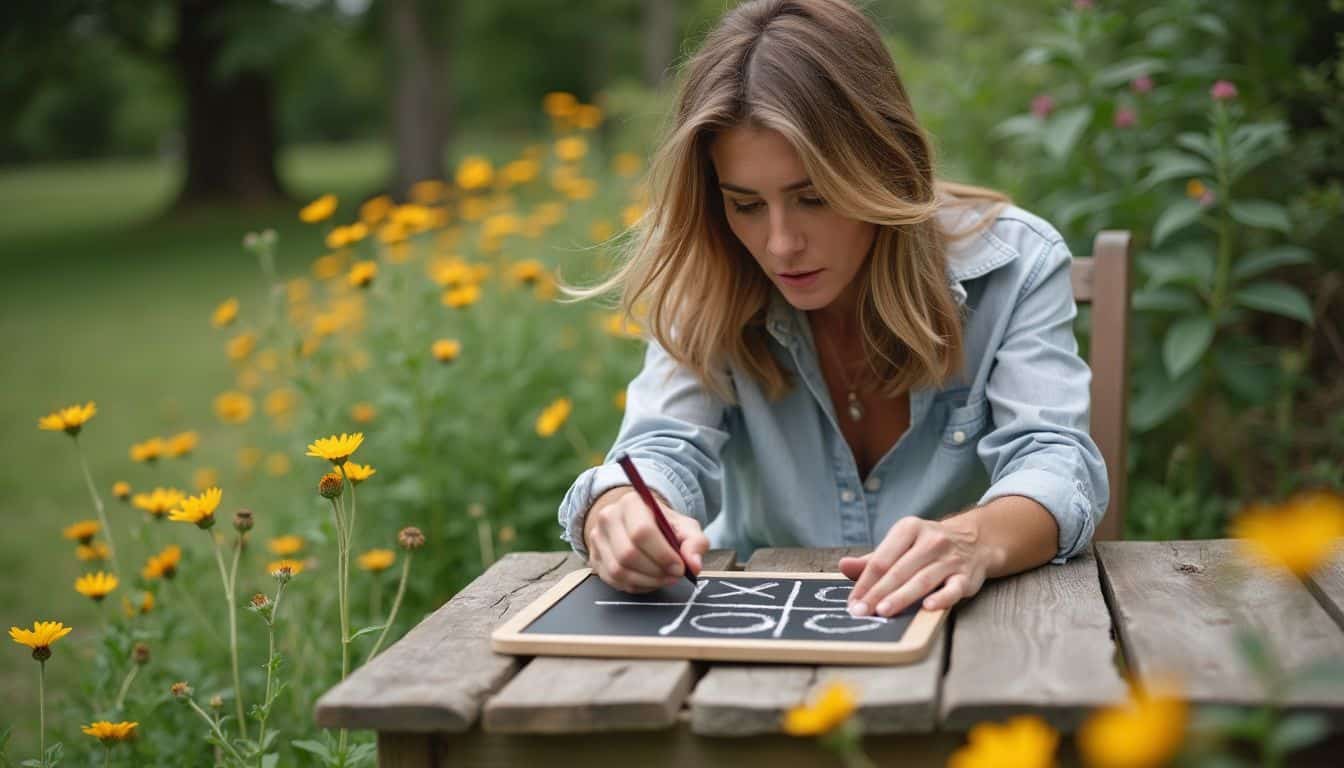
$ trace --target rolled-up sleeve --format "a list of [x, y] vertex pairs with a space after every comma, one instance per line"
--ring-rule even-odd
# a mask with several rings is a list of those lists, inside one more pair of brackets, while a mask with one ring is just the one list
[[614, 457], [627, 452], [650, 489], [664, 497], [673, 509], [696, 518], [704, 527], [718, 512], [721, 502], [722, 468], [719, 454], [729, 435], [723, 428], [727, 403], [706, 390], [694, 374], [677, 363], [656, 341], [649, 341], [643, 367], [627, 388], [626, 408], [619, 434], [603, 464], [582, 472], [564, 495], [558, 513], [563, 538], [579, 555], [588, 558], [582, 535], [587, 512], [595, 500], [608, 490], [629, 483]]
[[1097, 446], [1088, 433], [1091, 371], [1078, 354], [1073, 328], [1076, 311], [1071, 282], [1071, 256], [1065, 243], [1059, 241], [1049, 244], [1025, 281], [1001, 341], [987, 384], [987, 396], [991, 406], [994, 428], [980, 440], [977, 449], [990, 477], [990, 486], [979, 503], [1009, 495], [1027, 496], [1044, 506], [1057, 521], [1059, 532], [1056, 564], [1085, 549], [1106, 509], [1109, 491], [1105, 465]]

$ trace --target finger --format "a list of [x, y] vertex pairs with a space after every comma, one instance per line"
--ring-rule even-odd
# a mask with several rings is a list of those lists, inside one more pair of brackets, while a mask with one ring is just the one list
[[661, 581], [665, 575], [666, 566], [650, 558], [632, 539], [630, 533], [624, 525], [613, 525], [609, 532], [610, 556], [607, 568], [615, 570], [618, 566], [625, 574], [636, 574], [649, 579]]
[[616, 561], [613, 548], [606, 534], [595, 535], [593, 548], [590, 553], [590, 562], [604, 583], [622, 591], [635, 593], [649, 591], [657, 586], [647, 577], [634, 574]]
[[665, 574], [675, 576], [680, 576], [684, 567], [680, 557], [659, 529], [652, 512], [640, 502], [626, 506], [624, 513], [624, 530], [628, 535], [629, 539], [650, 565], [644, 571], [651, 574]]
[[861, 602], [876, 615], [890, 615], [880, 614], [879, 609], [893, 592], [906, 583], [911, 576], [932, 562], [932, 557], [926, 550], [922, 550], [916, 543], [899, 558], [894, 565], [879, 577], [862, 597]]
[[932, 562], [899, 586], [886, 597], [877, 603], [876, 610], [877, 615], [885, 617], [893, 616], [938, 588], [946, 579], [955, 574], [952, 566], [942, 562]]
[[851, 580], [858, 580], [871, 555], [864, 555], [856, 557], [847, 556], [840, 559], [838, 565], [840, 572], [847, 578]]
[[947, 578], [942, 588], [925, 598], [923, 602], [923, 608], [929, 610], [949, 609], [961, 600], [970, 596], [969, 587], [969, 580], [963, 574], [955, 574]]
[[680, 551], [685, 560], [690, 564], [692, 572], [697, 574], [703, 569], [702, 556], [708, 551], [710, 543], [700, 526], [697, 520], [689, 516], [672, 513], [669, 517], [671, 524], [680, 538]]
[[866, 609], [871, 609], [873, 602], [868, 599], [868, 592], [877, 581], [888, 572], [913, 544], [920, 528], [920, 520], [916, 518], [905, 518], [898, 522], [890, 531], [875, 551], [868, 556], [868, 561], [850, 593], [849, 602], [851, 609], [862, 611], [856, 615], [867, 615]]

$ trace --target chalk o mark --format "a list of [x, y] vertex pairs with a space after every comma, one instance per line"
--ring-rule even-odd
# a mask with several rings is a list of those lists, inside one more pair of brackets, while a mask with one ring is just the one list
[[[853, 617], [848, 614], [830, 613], [813, 615], [804, 622], [804, 628], [823, 634], [845, 634], [871, 631], [879, 628], [889, 621], [885, 618], [872, 616], [866, 617]], [[831, 620], [841, 620], [846, 623], [838, 625], [830, 625]]]
[[[835, 585], [821, 588], [815, 594], [813, 598], [820, 602], [839, 603], [847, 602], [848, 594], [852, 591], [853, 585]], [[831, 592], [836, 590], [845, 590], [845, 596], [837, 598], [829, 596]]]
[[[745, 634], [770, 630], [777, 624], [775, 619], [762, 613], [746, 612], [710, 612], [691, 617], [690, 622], [691, 626], [703, 632], [714, 634]], [[729, 618], [754, 618], [760, 620], [756, 623], [742, 626], [706, 626], [704, 622], [712, 619]]]

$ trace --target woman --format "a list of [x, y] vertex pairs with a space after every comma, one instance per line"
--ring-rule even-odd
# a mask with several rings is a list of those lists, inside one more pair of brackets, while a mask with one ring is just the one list
[[[627, 591], [648, 591], [673, 582], [710, 547], [735, 547], [743, 558], [759, 546], [873, 546], [868, 556], [841, 558], [838, 568], [855, 582], [848, 604], [852, 614], [890, 616], [919, 601], [935, 610], [977, 593], [985, 579], [1065, 560], [1086, 547], [1107, 504], [1106, 468], [1087, 431], [1090, 371], [1077, 354], [1069, 250], [1053, 227], [993, 191], [935, 180], [932, 150], [872, 21], [844, 0], [752, 0], [728, 12], [685, 66], [672, 126], [651, 164], [651, 205], [622, 267], [605, 283], [568, 293], [585, 298], [617, 290], [651, 335], [643, 369], [628, 386], [625, 418], [607, 463], [579, 475], [558, 510], [565, 537], [607, 583]], [[651, 515], [611, 457], [628, 452], [679, 534], [681, 556], [659, 534]]]

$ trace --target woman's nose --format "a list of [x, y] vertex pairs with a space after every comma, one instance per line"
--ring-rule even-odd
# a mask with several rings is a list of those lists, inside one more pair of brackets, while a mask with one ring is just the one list
[[772, 218], [767, 244], [767, 250], [771, 256], [778, 258], [786, 257], [801, 251], [805, 243], [801, 232], [782, 216]]

